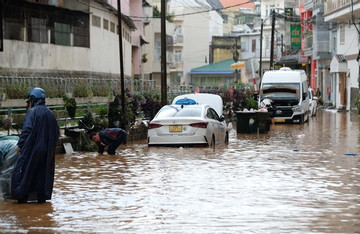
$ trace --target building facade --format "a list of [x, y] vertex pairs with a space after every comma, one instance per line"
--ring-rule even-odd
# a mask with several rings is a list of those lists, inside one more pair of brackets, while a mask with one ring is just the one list
[[[18, 0], [14, 1], [7, 1], [4, 6], [3, 20], [4, 24], [4, 48], [0, 55], [1, 78], [6, 78], [7, 82], [11, 82], [11, 78], [21, 77], [31, 87], [31, 79], [38, 78], [52, 80], [58, 83], [62, 80], [89, 79], [100, 81], [104, 78], [108, 84], [110, 80], [116, 81], [110, 85], [113, 91], [119, 92], [120, 88], [119, 76], [120, 72], [119, 41], [119, 33], [117, 9], [104, 1], [95, 0], [73, 1], [50, 1], [46, 3], [40, 3], [31, 0], [25, 1]], [[122, 23], [124, 74], [127, 84], [127, 88], [131, 88], [131, 81], [133, 76], [132, 67], [132, 31], [137, 30], [134, 23], [128, 16], [121, 14]]]
[[330, 39], [331, 48], [336, 53], [333, 57], [330, 64], [330, 69], [329, 86], [327, 86], [328, 97], [337, 109], [341, 109], [350, 110], [355, 107], [354, 99], [359, 96], [359, 77], [360, 43], [360, 0], [346, 0], [342, 1], [328, 0], [324, 0], [324, 21], [332, 24], [336, 22], [336, 27], [332, 32], [331, 30]]

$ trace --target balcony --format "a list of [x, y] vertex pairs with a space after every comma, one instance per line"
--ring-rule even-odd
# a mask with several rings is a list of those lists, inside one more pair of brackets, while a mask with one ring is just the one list
[[[360, 15], [360, 0], [352, 0], [354, 1], [348, 0], [325, 0], [324, 4], [325, 6], [324, 12], [325, 20], [326, 21], [332, 21], [339, 22], [349, 20], [353, 19], [352, 18], [352, 13], [355, 17], [356, 16]], [[353, 2], [353, 7], [352, 5]], [[353, 14], [352, 12], [353, 9]]]
[[330, 42], [328, 41], [317, 41], [314, 43], [313, 52], [313, 59], [317, 60], [320, 59], [331, 59], [332, 57], [332, 55], [330, 47]]

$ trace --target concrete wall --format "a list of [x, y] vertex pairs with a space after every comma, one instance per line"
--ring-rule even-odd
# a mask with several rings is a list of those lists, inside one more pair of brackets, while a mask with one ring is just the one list
[[[101, 5], [93, 2], [92, 3], [90, 18], [90, 48], [57, 45], [48, 43], [40, 43], [12, 40], [4, 40], [4, 51], [0, 53], [0, 67], [12, 70], [21, 69], [31, 70], [35, 72], [50, 71], [63, 71], [68, 72], [79, 71], [83, 71], [87, 73], [102, 73], [119, 74], [120, 70], [119, 53], [119, 43], [118, 34], [110, 31], [103, 28], [103, 20], [104, 18], [117, 25], [117, 16], [107, 11], [102, 10]], [[124, 61], [124, 72], [126, 76], [131, 76], [131, 42], [123, 39]], [[101, 28], [92, 26], [92, 14], [101, 17]], [[123, 22], [124, 30], [130, 33], [129, 27]]]

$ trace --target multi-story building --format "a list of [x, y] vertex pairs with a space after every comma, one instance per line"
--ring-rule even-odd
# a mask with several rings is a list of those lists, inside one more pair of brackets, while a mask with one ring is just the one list
[[331, 48], [336, 52], [331, 61], [330, 66], [329, 84], [326, 88], [329, 100], [334, 104], [337, 109], [344, 109], [349, 110], [353, 107], [355, 107], [354, 102], [355, 97], [359, 96], [359, 71], [360, 49], [360, 0], [345, 0], [341, 1], [335, 0], [324, 0], [324, 22], [336, 23], [337, 27], [330, 34], [331, 38], [330, 43]]
[[[160, 14], [159, 3], [156, 1], [152, 1], [148, 1], [149, 7], [144, 8], [145, 26], [145, 38], [148, 43], [143, 45], [143, 58], [141, 66], [142, 70], [142, 80], [141, 84], [144, 84], [144, 90], [148, 90], [148, 87], [152, 87], [158, 92], [160, 92], [162, 83], [161, 82], [162, 73], [161, 64], [161, 51], [163, 47], [161, 41], [161, 20], [159, 16], [154, 16], [153, 13], [155, 11]], [[166, 20], [166, 59], [167, 65], [166, 69], [167, 83], [170, 91], [172, 87], [180, 85], [180, 81], [176, 79], [171, 79], [172, 75], [174, 72], [172, 65], [174, 64], [173, 47], [174, 33], [175, 29], [173, 23]]]
[[[78, 79], [109, 80], [119, 81], [120, 68], [119, 43], [119, 32], [117, 10], [106, 1], [96, 0], [68, 1], [39, 1], [31, 0], [23, 1], [17, 0], [15, 1], [6, 1], [3, 8], [4, 35], [3, 50], [0, 54], [0, 63], [2, 79], [7, 79], [21, 77], [23, 81], [31, 85], [31, 81], [38, 78], [60, 82], [64, 80]], [[131, 81], [133, 74], [132, 68], [133, 58], [133, 49], [132, 32], [138, 28], [126, 14], [121, 15], [123, 42], [124, 79]], [[115, 82], [111, 88], [119, 92], [120, 82]], [[127, 88], [131, 88], [131, 83], [127, 82]]]
[[[245, 15], [240, 12], [241, 9], [248, 9], [252, 11], [256, 8], [254, 2], [249, 1], [245, 0], [219, 0], [222, 5], [224, 9], [221, 11], [223, 16], [224, 22], [223, 30], [224, 34], [231, 34], [234, 28], [234, 25], [242, 24], [241, 20], [244, 20]], [[252, 16], [248, 15], [246, 16], [250, 17]]]
[[[307, 58], [308, 71], [310, 79], [310, 83], [309, 83], [314, 91], [318, 89], [324, 94], [324, 89], [326, 92], [326, 87], [330, 85], [330, 74], [329, 69], [331, 60], [333, 56], [330, 47], [330, 36], [332, 33], [332, 27], [337, 24], [331, 24], [328, 22], [324, 22], [324, 5], [322, 0], [318, 0], [314, 1], [305, 1], [301, 16], [302, 20], [302, 43], [304, 54]], [[326, 100], [328, 95], [324, 95], [321, 97]]]
[[171, 80], [175, 79], [180, 80], [180, 86], [187, 87], [191, 86], [191, 81], [189, 72], [194, 68], [206, 65], [209, 63], [209, 47], [213, 36], [217, 36], [222, 35], [223, 18], [221, 16], [215, 9], [219, 9], [221, 6], [217, 0], [185, 1], [177, 0], [175, 1], [171, 1], [169, 7], [169, 13], [174, 16], [175, 31], [174, 36], [174, 44], [175, 66], [173, 69], [176, 76]]

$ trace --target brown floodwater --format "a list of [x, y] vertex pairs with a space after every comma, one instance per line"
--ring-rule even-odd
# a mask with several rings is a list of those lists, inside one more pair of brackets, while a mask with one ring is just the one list
[[360, 133], [359, 116], [352, 113], [319, 110], [317, 115], [303, 125], [274, 125], [268, 134], [236, 134], [236, 128], [231, 131], [229, 144], [225, 146], [218, 146], [214, 149], [204, 148], [184, 148], [148, 147], [145, 141], [138, 142], [119, 147], [117, 156], [102, 155], [80, 152], [56, 156], [56, 173], [52, 200], [44, 204], [19, 204], [11, 200], [0, 200], [0, 233], [7, 233], [161, 233], [281, 233], [285, 232], [298, 233], [311, 232], [360, 233]]

